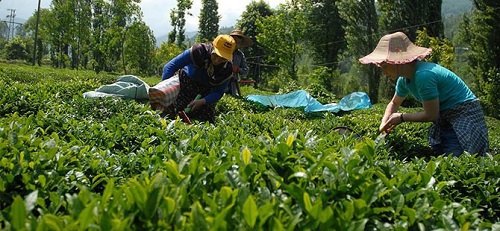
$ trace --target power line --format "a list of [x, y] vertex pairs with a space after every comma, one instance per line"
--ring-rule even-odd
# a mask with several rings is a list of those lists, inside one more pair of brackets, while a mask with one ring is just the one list
[[[394, 30], [395, 31], [405, 30], [418, 27], [435, 24], [441, 22], [445, 21], [441, 19], [442, 20], [438, 20], [430, 22], [419, 24], [401, 28]], [[333, 44], [341, 43], [347, 41], [344, 39], [342, 40], [334, 41], [323, 44], [316, 45], [319, 46], [325, 46]], [[246, 62], [250, 64], [257, 65], [271, 67], [280, 68], [280, 66], [278, 65], [270, 65], [258, 63], [250, 62]], [[331, 63], [313, 64], [315, 66], [321, 66], [341, 63], [339, 62], [329, 62]], [[385, 34], [389, 32], [387, 31], [386, 31], [382, 33], [381, 32], [374, 34], [367, 35], [363, 36], [365, 38], [376, 35]], [[262, 56], [254, 56], [250, 57], [245, 58], [247, 59], [262, 58], [260, 57]]]
[[[438, 23], [444, 22], [444, 20], [442, 19], [434, 21], [410, 26], [399, 28], [392, 30], [393, 31], [400, 31], [410, 29], [412, 28], [426, 26]], [[334, 41], [322, 44], [316, 45], [319, 46], [325, 46], [340, 43], [347, 41], [344, 39], [342, 40]], [[384, 34], [388, 34], [390, 32], [388, 31], [384, 31], [382, 32], [376, 33], [363, 36], [363, 38], [371, 37], [372, 36]], [[500, 7], [495, 7], [491, 9], [491, 10], [495, 11], [500, 9]]]
[[[413, 28], [417, 28], [419, 27], [426, 26], [442, 22], [444, 21], [442, 18], [441, 20], [437, 20], [430, 22], [415, 25], [404, 27], [397, 29], [391, 31], [398, 31], [405, 30]], [[326, 43], [317, 45], [318, 46], [326, 46], [334, 44], [346, 42], [346, 39], [341, 39], [343, 40], [339, 40]], [[390, 33], [388, 32], [390, 31], [385, 31], [383, 32], [382, 32], [366, 35], [362, 37], [365, 38], [377, 35]], [[315, 64], [315, 66], [319, 66], [333, 64], [337, 64], [341, 62], [330, 62], [332, 63]], [[261, 56], [256, 56], [254, 57], [247, 57], [247, 59], [258, 58]], [[272, 65], [268, 65], [267, 66], [274, 67], [278, 67], [280, 66]], [[497, 8], [493, 8], [493, 10], [500, 9], [500, 7], [495, 7]], [[254, 63], [248, 62], [252, 64], [257, 64], [255, 63]]]
[[277, 65], [273, 65], [260, 63], [250, 62], [246, 62], [249, 64], [257, 65], [261, 66], [272, 67], [278, 68], [281, 66]]

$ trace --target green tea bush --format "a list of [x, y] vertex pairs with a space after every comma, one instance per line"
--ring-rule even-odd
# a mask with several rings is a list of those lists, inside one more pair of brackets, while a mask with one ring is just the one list
[[[0, 183], [0, 226], [2, 230], [74, 230], [78, 229], [131, 230], [295, 230], [424, 230], [495, 230], [500, 228], [499, 155], [492, 153], [484, 157], [464, 154], [459, 157], [429, 155], [426, 140], [427, 123], [406, 123], [395, 129], [381, 142], [375, 142], [384, 105], [375, 105], [371, 108], [347, 112], [306, 114], [301, 108], [267, 108], [242, 98], [224, 96], [217, 105], [218, 113], [215, 124], [196, 122], [189, 126], [178, 119], [165, 119], [147, 104], [113, 98], [84, 99], [81, 94], [117, 79], [113, 76], [97, 76], [53, 70], [33, 70], [48, 79], [31, 78], [15, 72], [31, 73], [30, 67], [0, 65], [0, 73], [12, 73], [0, 79]], [[492, 150], [499, 150], [498, 119], [488, 118]], [[347, 126], [356, 133], [341, 134], [334, 129], [339, 126]], [[267, 93], [244, 86], [243, 95]], [[419, 108], [403, 108], [407, 113]]]

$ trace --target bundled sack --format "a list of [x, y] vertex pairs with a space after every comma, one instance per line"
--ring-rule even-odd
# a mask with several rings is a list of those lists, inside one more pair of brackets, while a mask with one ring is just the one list
[[160, 110], [164, 110], [173, 103], [174, 103], [179, 93], [180, 89], [180, 84], [178, 75], [176, 75], [159, 83], [153, 87], [150, 87], [148, 93], [149, 97], [149, 101], [153, 109]]
[[148, 95], [149, 85], [142, 80], [135, 76], [131, 75], [124, 75], [118, 78], [117, 82], [99, 87], [93, 91], [83, 93], [83, 98], [116, 97], [124, 99], [131, 99], [141, 101], [148, 101]]

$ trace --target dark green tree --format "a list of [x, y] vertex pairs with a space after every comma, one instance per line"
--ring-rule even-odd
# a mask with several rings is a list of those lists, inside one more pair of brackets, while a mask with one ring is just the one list
[[104, 39], [108, 45], [105, 47], [106, 59], [106, 71], [110, 72], [117, 71], [117, 67], [120, 67], [119, 63], [122, 59], [124, 49], [125, 37], [128, 29], [132, 23], [142, 20], [142, 13], [138, 4], [139, 0], [112, 0], [110, 6], [109, 4], [111, 16], [109, 23], [109, 25], [106, 29], [106, 33], [104, 35]]
[[345, 22], [340, 16], [336, 3], [339, 0], [301, 0], [301, 3], [304, 8], [308, 25], [307, 32], [305, 34], [306, 38], [309, 42], [316, 65], [323, 66], [334, 69], [338, 66], [338, 61], [339, 53], [347, 46], [344, 37], [344, 31], [343, 26]]
[[91, 24], [91, 0], [74, 0], [73, 5], [72, 14], [74, 18], [73, 24], [74, 28], [72, 31], [73, 35], [73, 38], [70, 43], [71, 48], [71, 52], [70, 59], [71, 60], [70, 67], [73, 69], [78, 69], [81, 67], [87, 68], [87, 66], [90, 60], [90, 52]]
[[377, 103], [379, 98], [379, 90], [381, 75], [380, 69], [374, 65], [362, 65], [357, 61], [359, 58], [371, 53], [376, 46], [380, 38], [378, 31], [379, 29], [376, 10], [375, 0], [342, 0], [337, 3], [340, 15], [345, 21], [345, 23], [343, 27], [345, 31], [345, 40], [346, 40], [349, 53], [353, 58], [353, 63], [359, 67], [362, 71], [359, 81], [368, 82], [368, 95], [373, 103]]
[[378, 0], [380, 11], [380, 23], [381, 31], [385, 31], [385, 33], [390, 33], [398, 31], [402, 31], [409, 36], [410, 40], [415, 41], [417, 35], [416, 31], [425, 28], [427, 28], [429, 36], [434, 37], [444, 37], [444, 30], [441, 15], [442, 0]]
[[48, 25], [42, 25], [48, 32], [51, 50], [51, 54], [52, 66], [60, 68], [68, 68], [77, 69], [81, 67], [86, 68], [91, 59], [92, 18], [92, 2], [89, 0], [76, 0], [72, 1], [54, 0], [52, 3], [50, 13], [45, 17], [43, 22]]
[[199, 26], [198, 31], [197, 42], [206, 42], [211, 41], [218, 35], [220, 16], [218, 13], [218, 4], [216, 0], [202, 0], [202, 7], [199, 18]]
[[427, 20], [422, 22], [425, 24], [424, 28], [426, 28], [429, 36], [437, 38], [444, 38], [444, 26], [442, 14], [442, 0], [429, 0], [427, 4], [428, 8], [427, 7], [428, 15]]
[[106, 31], [109, 26], [108, 22], [110, 15], [110, 8], [109, 3], [103, 0], [94, 0], [92, 6], [92, 36], [91, 38], [92, 56], [89, 69], [91, 68], [98, 73], [106, 69], [106, 54], [105, 52], [107, 44], [105, 38]]
[[168, 37], [168, 43], [173, 43], [185, 50], [186, 46], [184, 43], [186, 39], [185, 34], [185, 28], [186, 18], [185, 20], [186, 15], [192, 15], [189, 12], [193, 4], [192, 0], [177, 0], [177, 7], [171, 10], [170, 15], [171, 20], [171, 24], [173, 28], [171, 32], [169, 32]]
[[155, 74], [155, 69], [156, 65], [154, 57], [155, 57], [155, 48], [156, 40], [151, 29], [143, 22], [133, 22], [130, 26], [127, 32], [124, 49], [123, 61], [122, 65], [124, 66], [125, 74], [130, 73], [136, 74], [151, 75]]
[[[41, 9], [40, 14], [40, 19], [38, 31], [37, 41], [36, 62], [39, 66], [42, 65], [42, 60], [44, 56], [49, 54], [49, 48], [48, 44], [50, 43], [49, 38], [49, 34], [48, 25], [50, 22], [48, 16], [50, 13], [50, 9]], [[37, 12], [35, 12], [25, 23], [23, 26], [27, 33], [28, 38], [34, 42], [36, 23], [37, 19], [36, 18]]]
[[159, 61], [159, 65], [162, 67], [169, 61], [174, 58], [182, 52], [183, 50], [174, 44], [170, 43], [163, 42], [160, 46], [156, 51], [157, 52], [156, 55]]
[[269, 86], [273, 88], [278, 88], [290, 83], [290, 81], [298, 81], [298, 64], [304, 52], [304, 34], [307, 28], [306, 19], [302, 9], [297, 1], [293, 1], [280, 5], [277, 11], [271, 16], [264, 18], [257, 24], [260, 32], [257, 36], [257, 40], [266, 50], [266, 61], [278, 65], [280, 69], [280, 73], [278, 78], [272, 78], [268, 79]]
[[52, 7], [50, 15], [48, 15], [50, 23], [48, 24], [48, 28], [50, 36], [51, 56], [52, 65], [57, 68], [65, 68], [69, 67], [69, 59], [70, 43], [74, 34], [75, 27], [74, 27], [73, 2], [69, 1], [58, 0], [54, 0], [52, 3]]
[[432, 50], [431, 54], [427, 57], [426, 56], [426, 61], [437, 63], [446, 68], [452, 70], [455, 56], [454, 52], [454, 48], [451, 41], [446, 38], [441, 39], [436, 37], [430, 37], [426, 29], [421, 31], [417, 31], [417, 38], [415, 44], [420, 46], [427, 47], [431, 48]]
[[264, 52], [263, 48], [256, 39], [258, 32], [257, 22], [262, 20], [267, 17], [273, 15], [273, 12], [268, 4], [262, 0], [258, 1], [253, 1], [247, 5], [245, 10], [237, 21], [236, 28], [242, 30], [243, 33], [248, 36], [252, 39], [254, 43], [251, 47], [243, 48], [243, 52], [244, 50], [250, 69], [251, 73], [253, 73], [253, 78], [256, 82], [258, 84], [260, 80], [259, 77], [261, 72], [269, 68], [260, 65]]
[[476, 92], [474, 92], [484, 99], [486, 113], [499, 119], [500, 115], [498, 108], [500, 107], [500, 41], [500, 2], [495, 0], [474, 0], [474, 5], [476, 8], [473, 12], [471, 17], [465, 17], [460, 34], [462, 39], [465, 43], [469, 44], [470, 48], [468, 59], [469, 59], [470, 75], [475, 76], [475, 82]]
[[9, 29], [6, 21], [2, 21], [1, 23], [0, 21], [0, 38], [5, 39], [9, 38], [8, 37]]
[[92, 0], [86, 0], [80, 3], [82, 6], [83, 10], [79, 12], [79, 29], [80, 30], [78, 37], [80, 38], [79, 42], [80, 52], [79, 57], [81, 58], [80, 63], [83, 68], [88, 69], [90, 62], [92, 59], [92, 49], [91, 45], [92, 29]]

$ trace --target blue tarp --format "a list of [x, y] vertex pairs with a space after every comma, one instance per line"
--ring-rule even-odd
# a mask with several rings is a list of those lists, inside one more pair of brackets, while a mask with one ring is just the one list
[[287, 94], [267, 95], [248, 95], [246, 98], [251, 101], [257, 102], [270, 107], [305, 107], [304, 112], [317, 112], [326, 111], [336, 113], [340, 111], [347, 111], [365, 108], [371, 108], [372, 106], [371, 102], [367, 94], [363, 92], [355, 92], [345, 96], [337, 103], [332, 103], [323, 105], [310, 95], [304, 90], [299, 90]]

